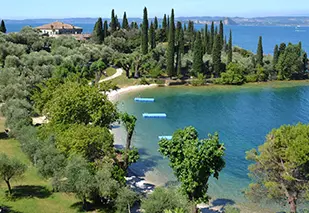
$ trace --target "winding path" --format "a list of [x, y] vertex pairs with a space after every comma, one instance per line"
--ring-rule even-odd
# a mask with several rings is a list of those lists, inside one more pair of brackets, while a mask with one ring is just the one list
[[117, 68], [116, 71], [117, 72], [113, 75], [104, 79], [100, 80], [99, 83], [100, 83], [111, 80], [118, 77], [122, 75], [123, 71], [123, 69], [121, 68]]

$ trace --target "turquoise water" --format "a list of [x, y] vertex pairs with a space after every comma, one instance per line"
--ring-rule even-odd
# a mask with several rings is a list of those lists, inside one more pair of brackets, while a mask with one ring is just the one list
[[[226, 145], [226, 166], [221, 173], [218, 181], [213, 179], [210, 182], [209, 194], [215, 198], [221, 198], [230, 199], [236, 202], [245, 202], [242, 192], [248, 185], [251, 182], [247, 175], [249, 162], [245, 161], [245, 152], [264, 143], [265, 136], [274, 128], [277, 128], [284, 124], [295, 124], [299, 122], [309, 123], [309, 87], [305, 86], [297, 86], [299, 87], [281, 88], [272, 88], [268, 87], [260, 88], [213, 88], [215, 89], [182, 87], [178, 88], [157, 88], [135, 93], [125, 95], [119, 103], [119, 108], [133, 114], [138, 118], [133, 143], [136, 147], [140, 149], [142, 159], [131, 168], [140, 175], [147, 174], [155, 181], [161, 183], [166, 183], [169, 181], [175, 181], [172, 171], [168, 165], [168, 160], [162, 158], [158, 151], [158, 136], [163, 135], [170, 135], [177, 129], [192, 125], [198, 129], [200, 139], [206, 137], [209, 133], [219, 132], [220, 139]], [[155, 112], [163, 112], [169, 116], [165, 119], [145, 119], [141, 117], [144, 112], [152, 113]], [[135, 103], [133, 98], [138, 96], [143, 97], [155, 97], [156, 103]]]

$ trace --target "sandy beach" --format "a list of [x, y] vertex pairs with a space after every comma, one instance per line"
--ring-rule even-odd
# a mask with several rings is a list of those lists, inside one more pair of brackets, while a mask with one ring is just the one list
[[126, 94], [132, 92], [138, 91], [151, 88], [154, 88], [158, 86], [157, 84], [152, 84], [148, 85], [139, 85], [131, 86], [123, 88], [117, 89], [119, 90], [115, 90], [105, 93], [107, 94], [110, 101], [114, 102], [118, 100], [119, 100], [120, 96], [124, 94]]

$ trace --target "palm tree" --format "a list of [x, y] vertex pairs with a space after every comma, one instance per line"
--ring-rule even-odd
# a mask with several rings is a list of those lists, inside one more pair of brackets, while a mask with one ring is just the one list
[[127, 132], [126, 142], [125, 153], [124, 164], [124, 168], [127, 169], [129, 164], [129, 152], [131, 148], [131, 142], [135, 127], [137, 118], [135, 116], [131, 115], [127, 114], [129, 113], [125, 113], [121, 115], [121, 120], [123, 123]]

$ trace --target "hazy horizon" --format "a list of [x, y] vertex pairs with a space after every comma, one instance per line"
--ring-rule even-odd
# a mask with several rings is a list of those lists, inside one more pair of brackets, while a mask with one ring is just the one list
[[146, 5], [148, 9], [148, 17], [160, 17], [165, 14], [169, 14], [172, 8], [175, 8], [175, 17], [201, 17], [205, 16], [236, 17], [252, 18], [252, 17], [289, 16], [308, 16], [309, 6], [307, 9], [303, 7], [308, 2], [304, 0], [296, 0], [283, 2], [279, 0], [267, 1], [269, 0], [261, 0], [257, 2], [248, 2], [244, 0], [206, 2], [203, 0], [192, 0], [188, 1], [180, 0], [172, 0], [168, 1], [162, 0], [151, 1], [147, 0], [141, 2], [136, 0], [130, 1], [120, 0], [116, 2], [108, 2], [97, 0], [92, 0], [85, 2], [78, 2], [71, 0], [61, 1], [63, 0], [55, 0], [43, 3], [38, 0], [17, 0], [13, 2], [8, 1], [2, 2], [1, 7], [5, 9], [1, 11], [0, 18], [10, 20], [37, 19], [53, 19], [76, 18], [95, 18], [99, 17], [108, 18], [113, 8], [120, 19], [126, 10], [128, 17], [141, 18], [143, 13], [143, 9]]

